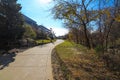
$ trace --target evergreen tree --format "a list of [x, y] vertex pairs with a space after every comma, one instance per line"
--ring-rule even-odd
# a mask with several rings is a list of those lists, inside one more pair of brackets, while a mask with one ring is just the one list
[[17, 3], [17, 0], [1, 0], [0, 5], [0, 46], [7, 46], [10, 42], [14, 42], [21, 38], [22, 38], [22, 37], [24, 33], [23, 23], [22, 14], [20, 12], [21, 8], [20, 4]]

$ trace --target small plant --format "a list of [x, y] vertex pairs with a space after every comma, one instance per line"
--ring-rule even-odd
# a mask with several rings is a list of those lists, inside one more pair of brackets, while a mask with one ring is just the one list
[[95, 49], [95, 50], [97, 53], [102, 52], [103, 52], [104, 48], [100, 45], [97, 45]]

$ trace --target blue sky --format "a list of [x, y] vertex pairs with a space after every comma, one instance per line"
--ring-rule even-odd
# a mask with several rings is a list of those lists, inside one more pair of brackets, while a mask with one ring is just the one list
[[59, 20], [57, 20], [53, 19], [53, 15], [51, 14], [50, 10], [52, 7], [53, 5], [54, 7], [54, 2], [51, 1], [53, 0], [18, 0], [18, 3], [20, 3], [22, 7], [22, 8], [21, 12], [32, 19], [36, 21], [38, 25], [43, 25], [49, 29], [52, 28], [56, 35], [57, 36], [66, 34], [68, 32], [67, 29], [64, 28], [61, 21]]

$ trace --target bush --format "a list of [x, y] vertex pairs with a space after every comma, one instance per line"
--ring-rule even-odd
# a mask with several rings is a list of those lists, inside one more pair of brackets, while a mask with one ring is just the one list
[[33, 29], [32, 26], [31, 26], [28, 24], [24, 24], [24, 26], [25, 32], [23, 37], [25, 38], [29, 38], [34, 39], [36, 38], [36, 33]]
[[102, 52], [103, 52], [104, 48], [100, 45], [97, 45], [95, 49], [95, 50], [97, 53]]
[[114, 71], [120, 71], [120, 62], [119, 64], [120, 60], [120, 54], [116, 54], [106, 53], [103, 55], [103, 59], [105, 60], [107, 67], [110, 67], [108, 68]]

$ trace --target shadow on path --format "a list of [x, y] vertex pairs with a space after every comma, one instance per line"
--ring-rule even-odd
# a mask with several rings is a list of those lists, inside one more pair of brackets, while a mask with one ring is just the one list
[[12, 53], [6, 53], [2, 55], [0, 55], [0, 70], [4, 69], [5, 67], [9, 66], [10, 63], [15, 61], [15, 58], [14, 58], [16, 55], [14, 52]]

